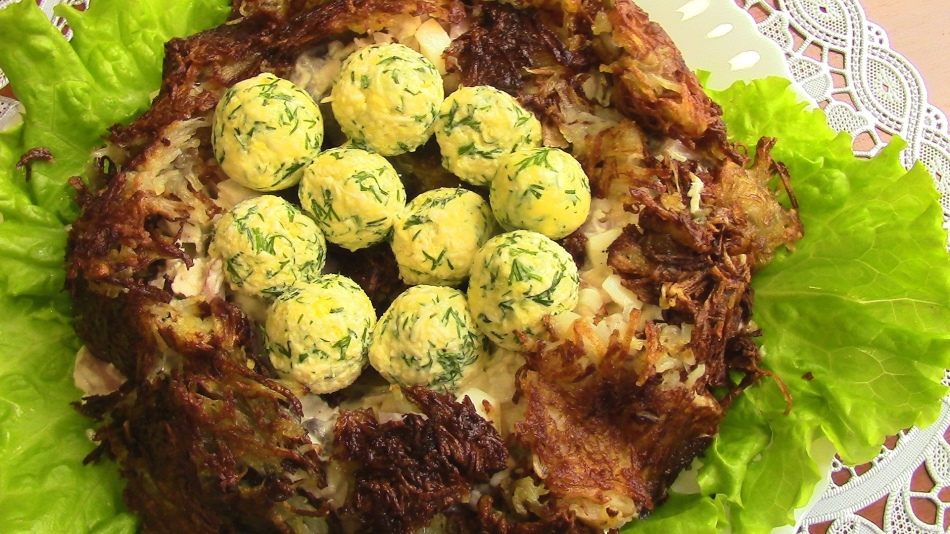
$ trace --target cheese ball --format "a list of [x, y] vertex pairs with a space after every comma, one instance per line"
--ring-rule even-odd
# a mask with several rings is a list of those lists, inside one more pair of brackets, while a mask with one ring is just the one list
[[474, 86], [460, 88], [445, 99], [435, 124], [435, 135], [441, 150], [443, 166], [466, 182], [480, 186], [489, 184], [504, 156], [520, 148], [541, 146], [542, 136], [541, 124], [533, 114], [527, 111], [509, 94], [490, 86]]
[[495, 223], [488, 204], [479, 194], [460, 188], [440, 188], [425, 192], [411, 201], [405, 210], [398, 215], [393, 227], [392, 246], [402, 280], [409, 285], [422, 284], [450, 286], [460, 284], [467, 278], [475, 254], [492, 234], [495, 228]]
[[263, 297], [275, 297], [297, 282], [312, 282], [320, 276], [326, 260], [326, 244], [323, 234], [315, 222], [294, 206], [281, 198], [273, 195], [263, 195], [242, 201], [220, 218], [215, 225], [209, 250], [210, 254], [221, 259], [224, 265], [224, 275], [232, 290]]
[[580, 164], [569, 154], [556, 148], [530, 148], [518, 150], [504, 158], [491, 184], [489, 197], [493, 213], [504, 230], [524, 229], [538, 232], [553, 239], [560, 239], [572, 233], [584, 223], [590, 211], [591, 197], [589, 180]]
[[300, 185], [299, 194], [302, 208], [314, 218], [327, 240], [352, 251], [370, 246], [384, 240], [391, 230], [396, 214], [406, 207], [406, 193], [402, 182], [391, 164], [380, 155], [355, 148], [335, 148], [321, 153], [306, 169]]
[[321, 394], [337, 391], [353, 383], [365, 367], [370, 336], [376, 323], [376, 315], [370, 300], [361, 287], [347, 277], [330, 273], [310, 283], [298, 285], [281, 295], [269, 308], [265, 325], [266, 345], [271, 363], [283, 378], [290, 379], [304, 386], [312, 393]]
[[[555, 242], [539, 233], [519, 230], [492, 237], [478, 252], [472, 265], [468, 294], [470, 308], [482, 333], [501, 347], [513, 350], [530, 349], [530, 340], [537, 339], [544, 331], [543, 318], [573, 309], [578, 300], [579, 282], [578, 270], [570, 254]], [[517, 333], [524, 334], [529, 340], [527, 347]]]
[[442, 78], [434, 65], [422, 55], [404, 45], [392, 43], [368, 46], [350, 55], [344, 62], [339, 77], [331, 90], [331, 109], [344, 134], [356, 141], [385, 156], [392, 156], [408, 152], [423, 144], [431, 134], [431, 126], [435, 120], [444, 97]]
[[403, 386], [421, 385], [434, 389], [454, 392], [481, 368], [477, 365], [484, 353], [484, 338], [478, 329], [470, 312], [464, 293], [454, 288], [420, 285], [410, 288], [398, 296], [380, 319], [373, 331], [369, 352], [369, 362], [389, 382]]
[[227, 90], [215, 109], [212, 127], [212, 143], [216, 159], [226, 175], [244, 186], [257, 191], [275, 191], [297, 185], [303, 174], [303, 170], [319, 152], [324, 136], [323, 118], [319, 108], [309, 94], [292, 83], [267, 72], [240, 82]]

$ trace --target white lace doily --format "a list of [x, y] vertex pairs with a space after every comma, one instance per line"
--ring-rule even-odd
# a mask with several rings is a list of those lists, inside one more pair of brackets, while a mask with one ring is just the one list
[[[861, 156], [874, 156], [896, 134], [909, 143], [901, 155], [906, 168], [920, 160], [934, 176], [946, 220], [950, 221], [950, 138], [946, 114], [928, 103], [926, 87], [918, 71], [903, 57], [890, 49], [885, 30], [868, 20], [858, 0], [734, 0], [755, 18], [759, 31], [776, 43], [784, 52], [794, 80], [826, 111], [832, 129], [850, 132], [855, 138], [855, 153]], [[945, 532], [950, 518], [950, 448], [946, 436], [950, 422], [950, 397], [944, 399], [940, 420], [928, 429], [909, 429], [883, 447], [880, 455], [867, 466], [851, 467], [834, 461], [831, 485], [802, 521], [800, 532], [826, 532], [830, 534], [913, 533]], [[884, 500], [883, 523], [862, 510]]]
[[784, 52], [794, 79], [826, 110], [829, 123], [836, 130], [850, 132], [855, 138], [855, 153], [869, 157], [880, 151], [895, 134], [908, 142], [908, 147], [902, 152], [903, 163], [908, 168], [918, 161], [922, 162], [934, 176], [945, 214], [950, 214], [950, 139], [946, 114], [928, 103], [926, 87], [918, 71], [901, 55], [890, 49], [886, 33], [880, 26], [868, 21], [858, 0], [734, 0], [756, 19], [760, 32], [775, 42]]
[[[919, 73], [906, 59], [890, 49], [885, 30], [868, 20], [858, 0], [733, 0], [753, 17], [760, 32], [776, 43], [784, 53], [793, 78], [827, 113], [829, 124], [836, 130], [850, 132], [855, 138], [855, 154], [873, 156], [896, 134], [909, 143], [901, 156], [907, 168], [919, 160], [933, 173], [946, 220], [950, 222], [950, 139], [946, 115], [928, 103], [926, 88]], [[950, 516], [950, 446], [946, 437], [950, 423], [950, 396], [943, 401], [940, 420], [928, 429], [913, 428], [901, 433], [882, 447], [881, 454], [868, 465], [854, 467], [832, 462], [832, 483], [801, 521], [799, 533], [858, 534], [901, 534], [945, 532]], [[51, 12], [54, 5], [63, 2], [85, 10], [91, 0], [36, 0], [68, 40], [72, 35], [64, 20]], [[16, 101], [0, 96], [0, 129], [16, 115]], [[863, 510], [884, 500], [883, 519], [872, 516]], [[7, 79], [0, 71], [0, 88], [6, 85]], [[1, 9], [14, 0], [0, 0]]]

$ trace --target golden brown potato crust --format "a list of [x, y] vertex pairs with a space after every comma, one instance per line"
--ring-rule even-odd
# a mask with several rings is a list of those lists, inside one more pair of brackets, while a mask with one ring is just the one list
[[[145, 531], [300, 532], [308, 516], [327, 516], [331, 528], [382, 528], [410, 531], [427, 515], [442, 513], [457, 532], [595, 532], [583, 507], [627, 506], [625, 513], [644, 514], [664, 500], [669, 483], [711, 441], [730, 399], [762, 375], [750, 325], [752, 271], [770, 261], [774, 250], [802, 236], [795, 210], [783, 208], [767, 184], [776, 175], [788, 187], [785, 170], [769, 156], [771, 141], [761, 142], [751, 165], [726, 139], [719, 108], [704, 94], [667, 35], [633, 3], [588, 1], [492, 3], [445, 0], [335, 0], [327, 1], [235, 1], [230, 24], [167, 44], [162, 89], [149, 110], [130, 124], [112, 127], [110, 157], [88, 187], [76, 180], [82, 212], [68, 238], [67, 283], [77, 310], [77, 331], [92, 354], [117, 366], [130, 380], [112, 395], [87, 399], [81, 410], [101, 422], [94, 455], [115, 458], [128, 482], [125, 502], [142, 517]], [[215, 204], [216, 185], [225, 179], [210, 151], [208, 117], [227, 86], [265, 70], [286, 76], [299, 55], [332, 41], [382, 28], [397, 15], [423, 15], [468, 28], [446, 52], [446, 64], [466, 85], [489, 84], [510, 92], [539, 116], [553, 141], [569, 148], [590, 176], [595, 196], [613, 198], [639, 217], [609, 248], [609, 263], [643, 302], [663, 305], [663, 322], [695, 324], [688, 346], [703, 367], [686, 388], [669, 388], [655, 367], [662, 351], [658, 324], [646, 320], [641, 333], [615, 332], [608, 344], [594, 350], [591, 333], [578, 326], [573, 339], [537, 348], [518, 375], [519, 405], [526, 412], [505, 452], [495, 431], [454, 400], [420, 391], [407, 393], [432, 422], [413, 420], [402, 425], [380, 424], [364, 412], [343, 413], [335, 454], [355, 472], [373, 473], [350, 496], [342, 518], [335, 516], [319, 493], [326, 483], [325, 470], [301, 424], [300, 400], [277, 383], [260, 351], [260, 339], [241, 310], [220, 298], [180, 295], [160, 279], [160, 268], [171, 260], [191, 266], [204, 253], [181, 243], [186, 224], [209, 226], [221, 209]], [[544, 482], [549, 492], [530, 514], [514, 509], [500, 486], [486, 492], [475, 510], [461, 506], [471, 489], [504, 468], [508, 455], [515, 474]], [[380, 308], [401, 288], [387, 250], [341, 257]], [[688, 191], [696, 179], [702, 183], [702, 217], [692, 213]], [[582, 263], [585, 237], [577, 233], [563, 242]], [[684, 162], [663, 155], [670, 142], [690, 157]], [[422, 156], [399, 163], [406, 169], [431, 168]], [[406, 469], [394, 468], [375, 454], [403, 458]], [[445, 468], [428, 474], [420, 466], [430, 459]], [[590, 83], [609, 88], [592, 96]], [[429, 459], [426, 445], [441, 454]], [[169, 166], [182, 171], [167, 179]], [[732, 371], [746, 378], [734, 384]], [[428, 184], [425, 176], [406, 178]]]

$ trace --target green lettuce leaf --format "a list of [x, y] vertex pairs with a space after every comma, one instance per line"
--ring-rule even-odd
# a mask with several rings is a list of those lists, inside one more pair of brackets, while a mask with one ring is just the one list
[[134, 527], [135, 519], [125, 511], [121, 498], [121, 484], [115, 466], [105, 462], [94, 466], [82, 466], [82, 460], [92, 447], [85, 433], [90, 424], [71, 409], [70, 405], [81, 393], [72, 385], [72, 361], [79, 346], [70, 324], [68, 299], [16, 298], [1, 296], [0, 309], [4, 310], [4, 321], [0, 322], [0, 416], [0, 504], [0, 522], [5, 532], [82, 532], [97, 531], [110, 532], [121, 527]]
[[[0, 64], [26, 110], [23, 123], [0, 134], [0, 382], [0, 530], [7, 532], [135, 532], [138, 520], [126, 511], [121, 499], [122, 483], [114, 464], [83, 466], [83, 458], [94, 448], [85, 432], [93, 425], [70, 406], [82, 395], [72, 382], [72, 364], [80, 344], [72, 329], [68, 295], [63, 292], [66, 225], [77, 215], [68, 178], [83, 172], [93, 148], [102, 143], [102, 136], [112, 123], [126, 121], [145, 110], [160, 83], [164, 41], [221, 23], [230, 9], [225, 0], [171, 0], [159, 3], [138, 2], [134, 7], [121, 0], [99, 0], [85, 13], [61, 5], [57, 7], [76, 33], [69, 44], [31, 0], [0, 9], [0, 30], [4, 43], [0, 48]], [[34, 147], [49, 147], [56, 162], [35, 162], [30, 182], [14, 167], [21, 154]]]
[[946, 387], [940, 383], [950, 362], [950, 268], [942, 213], [932, 179], [920, 164], [908, 172], [900, 164], [899, 153], [905, 144], [897, 139], [871, 161], [853, 157], [850, 135], [833, 133], [820, 110], [806, 110], [787, 89], [788, 81], [772, 79], [734, 86], [727, 92], [712, 94], [723, 106], [732, 137], [749, 145], [765, 134], [779, 139], [773, 154], [790, 169], [806, 235], [794, 252], [782, 255], [755, 278], [755, 318], [765, 333], [761, 340], [765, 364], [781, 377], [793, 400], [792, 412], [785, 416], [786, 402], [774, 380], [747, 392], [730, 412], [699, 476], [703, 493], [724, 494], [731, 503], [730, 515], [735, 532], [758, 532], [791, 519], [789, 511], [806, 503], [819, 475], [810, 453], [811, 444], [820, 437], [828, 438], [846, 462], [857, 464], [872, 460], [886, 436], [911, 425], [927, 426], [937, 419]]
[[760, 533], [793, 521], [792, 511], [806, 505], [821, 476], [812, 447], [818, 439], [829, 439], [845, 461], [856, 465], [873, 459], [887, 435], [912, 425], [927, 426], [937, 418], [946, 388], [940, 383], [950, 362], [950, 266], [938, 197], [930, 175], [919, 164], [908, 172], [900, 163], [899, 153], [905, 144], [898, 139], [870, 161], [853, 157], [850, 136], [831, 131], [822, 112], [798, 101], [787, 80], [772, 78], [709, 93], [722, 105], [731, 138], [752, 147], [762, 135], [778, 138], [773, 155], [789, 167], [806, 234], [792, 253], [781, 253], [771, 265], [754, 277], [754, 318], [764, 331], [761, 341], [765, 366], [778, 375], [793, 400], [791, 411], [777, 380], [769, 380], [745, 392], [728, 413], [717, 439], [703, 457], [698, 479], [702, 494], [689, 497], [704, 504], [670, 511], [663, 509], [630, 532], [719, 532], [713, 502], [725, 501], [732, 532]]
[[[871, 161], [854, 159], [848, 136], [833, 133], [819, 110], [806, 110], [784, 80], [770, 78], [712, 94], [722, 104], [732, 137], [751, 146], [762, 134], [779, 138], [774, 154], [790, 168], [807, 235], [792, 254], [783, 254], [756, 278], [755, 318], [765, 331], [762, 341], [766, 365], [780, 377], [795, 401], [789, 415], [778, 382], [768, 379], [742, 396], [728, 415], [698, 474], [701, 494], [675, 495], [648, 519], [631, 525], [628, 531], [676, 533], [761, 532], [792, 521], [791, 511], [805, 504], [820, 477], [811, 446], [819, 437], [829, 439], [849, 462], [872, 459], [884, 437], [910, 425], [925, 425], [936, 419], [945, 389], [940, 383], [944, 368], [950, 367], [950, 272], [940, 209], [930, 176], [919, 166], [907, 173], [899, 164], [899, 140]], [[71, 383], [72, 360], [78, 345], [69, 325], [68, 299], [61, 293], [65, 225], [76, 215], [67, 178], [81, 172], [109, 124], [127, 121], [143, 110], [159, 84], [163, 41], [220, 23], [228, 12], [225, 0], [175, 0], [155, 4], [97, 0], [86, 13], [63, 9], [76, 35], [68, 44], [29, 1], [0, 10], [0, 28], [8, 38], [0, 49], [0, 64], [27, 110], [24, 125], [0, 134], [0, 325], [0, 523], [10, 532], [131, 532], [137, 523], [121, 506], [121, 483], [113, 465], [81, 466], [81, 460], [91, 449], [84, 430], [91, 425], [68, 406], [80, 395]], [[36, 163], [30, 183], [13, 166], [20, 154], [37, 145], [51, 148], [56, 164]]]

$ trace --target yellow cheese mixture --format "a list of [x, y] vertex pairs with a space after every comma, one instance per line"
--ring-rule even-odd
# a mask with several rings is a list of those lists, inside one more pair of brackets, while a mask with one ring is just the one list
[[267, 72], [240, 82], [227, 90], [215, 109], [212, 128], [212, 143], [216, 159], [225, 173], [243, 186], [259, 191], [275, 191], [296, 185], [302, 177], [304, 167], [319, 153], [324, 137], [323, 118], [319, 108], [310, 95], [290, 82]]
[[350, 138], [385, 156], [397, 155], [411, 151], [424, 143], [431, 136], [431, 128], [444, 98], [443, 81], [436, 67], [425, 57], [408, 47], [400, 44], [380, 44], [366, 47], [352, 54], [345, 60], [339, 76], [331, 91], [331, 108], [344, 134]]
[[397, 213], [406, 207], [406, 195], [403, 183], [390, 163], [380, 155], [355, 148], [338, 148], [324, 151], [307, 168], [300, 184], [299, 195], [302, 207], [315, 219], [329, 241], [352, 251], [378, 243], [388, 236]]
[[[544, 331], [543, 319], [547, 315], [554, 315], [573, 309], [577, 303], [580, 282], [577, 268], [570, 254], [555, 242], [539, 233], [522, 230], [518, 230], [493, 237], [476, 254], [471, 270], [468, 292], [469, 305], [480, 330], [492, 341], [509, 350], [526, 350]], [[529, 342], [523, 342], [521, 335]]]
[[231, 289], [262, 297], [275, 297], [297, 282], [311, 282], [319, 277], [326, 261], [326, 246], [323, 234], [314, 221], [293, 205], [279, 197], [272, 195], [264, 195], [243, 201], [222, 216], [215, 225], [209, 250], [210, 254], [223, 262], [225, 277]]
[[495, 222], [488, 204], [478, 193], [459, 188], [441, 188], [428, 191], [415, 198], [397, 218], [393, 228], [392, 247], [399, 268], [400, 276], [406, 284], [459, 285], [467, 278], [475, 254], [495, 230]]
[[430, 388], [454, 392], [481, 369], [478, 364], [484, 353], [484, 338], [477, 328], [468, 306], [465, 294], [455, 288], [420, 285], [410, 288], [397, 297], [380, 319], [373, 332], [369, 355], [370, 364], [389, 382], [401, 385], [423, 385]]
[[327, 274], [310, 283], [298, 285], [281, 295], [268, 310], [265, 328], [267, 349], [272, 364], [282, 377], [295, 381], [313, 393], [321, 394], [337, 391], [353, 383], [360, 374], [366, 363], [370, 335], [376, 323], [376, 315], [368, 296], [354, 281], [341, 275]]
[[498, 169], [490, 189], [490, 201], [493, 212], [500, 225], [506, 230], [525, 229], [541, 233], [553, 239], [560, 239], [570, 234], [582, 225], [589, 215], [591, 200], [589, 180], [580, 164], [570, 154], [558, 149], [545, 147], [520, 149], [507, 156]]
[[435, 127], [435, 135], [441, 150], [443, 166], [463, 180], [474, 185], [487, 185], [491, 180], [502, 158], [516, 149], [526, 147], [539, 147], [542, 141], [541, 124], [533, 114], [527, 111], [509, 94], [489, 86], [462, 87], [448, 96], [443, 103]]

